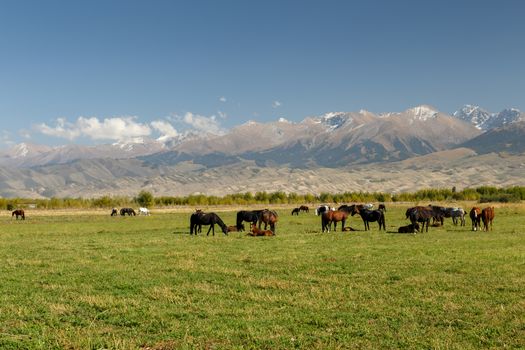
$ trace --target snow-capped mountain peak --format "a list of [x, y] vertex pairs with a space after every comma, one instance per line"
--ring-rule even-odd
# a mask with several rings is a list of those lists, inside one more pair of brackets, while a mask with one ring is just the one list
[[407, 110], [407, 113], [413, 117], [415, 119], [419, 120], [424, 121], [435, 118], [437, 116], [438, 112], [431, 107], [426, 105], [422, 105]]
[[347, 114], [343, 112], [330, 112], [323, 115], [319, 118], [318, 123], [325, 125], [328, 129], [332, 130], [336, 129], [349, 122], [352, 122], [353, 119]]
[[452, 114], [457, 118], [473, 124], [477, 128], [484, 131], [505, 125], [523, 119], [521, 112], [515, 108], [509, 108], [497, 113], [491, 113], [478, 106], [470, 105], [466, 105]]
[[14, 146], [13, 149], [14, 152], [13, 157], [15, 158], [19, 158], [24, 157], [28, 155], [29, 151], [28, 147], [26, 143], [21, 143], [19, 144]]

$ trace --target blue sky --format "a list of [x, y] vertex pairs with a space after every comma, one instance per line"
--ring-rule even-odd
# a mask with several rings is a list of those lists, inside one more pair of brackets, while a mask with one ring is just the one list
[[416, 105], [429, 104], [449, 114], [468, 102], [495, 112], [507, 107], [525, 108], [525, 0], [479, 1], [283, 1], [130, 1], [19, 1], [2, 1], [0, 15], [0, 88], [1, 148], [20, 141], [53, 144], [106, 142], [145, 134], [170, 137], [188, 128], [210, 128], [218, 132], [251, 119], [266, 121], [283, 117], [294, 121], [331, 111], [354, 111], [365, 109], [375, 112], [400, 111]]

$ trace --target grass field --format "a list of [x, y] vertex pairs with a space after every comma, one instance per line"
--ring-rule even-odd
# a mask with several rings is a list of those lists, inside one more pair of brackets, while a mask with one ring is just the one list
[[[214, 237], [203, 234], [196, 237], [188, 234], [189, 213], [154, 212], [151, 217], [110, 217], [99, 213], [80, 212], [75, 214], [44, 212], [34, 215], [28, 210], [25, 223], [0, 216], [0, 349], [107, 349], [250, 348], [283, 349], [297, 348], [434, 349], [525, 348], [525, 205], [498, 206], [493, 232], [470, 232], [470, 219], [465, 227], [454, 227], [448, 218], [444, 228], [431, 228], [428, 234], [409, 235], [379, 232], [374, 222], [371, 232], [320, 233], [320, 219], [312, 213], [291, 217], [290, 210], [281, 208], [276, 237], [252, 238], [236, 232], [225, 237], [218, 229]], [[403, 217], [406, 206], [388, 207], [387, 226], [389, 232], [406, 223]], [[235, 211], [219, 212], [228, 225], [233, 224]], [[353, 228], [363, 229], [361, 220], [353, 217], [349, 223]]]

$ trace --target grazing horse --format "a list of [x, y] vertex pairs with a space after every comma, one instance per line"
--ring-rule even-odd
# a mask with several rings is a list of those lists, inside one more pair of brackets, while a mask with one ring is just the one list
[[148, 216], [151, 215], [149, 209], [148, 209], [144, 207], [140, 207], [139, 210], [139, 215], [144, 215]]
[[342, 222], [342, 228], [344, 228], [345, 222], [349, 215], [349, 212], [341, 210], [336, 210], [338, 211], [328, 211], [323, 213], [321, 222], [322, 224], [322, 232], [330, 232], [330, 227], [333, 222], [334, 224], [334, 231], [335, 233], [336, 229], [337, 222]]
[[190, 220], [190, 235], [197, 234], [197, 229], [202, 225], [210, 225], [210, 229], [209, 227], [207, 234], [208, 236], [211, 230], [214, 236], [215, 233], [214, 230], [214, 225], [216, 224], [220, 226], [224, 234], [227, 235], [229, 230], [222, 220], [217, 214], [213, 213], [204, 213], [201, 211], [197, 211], [191, 215]]
[[445, 218], [447, 218], [451, 217], [454, 225], [458, 225], [458, 218], [459, 220], [460, 226], [465, 226], [465, 213], [464, 209], [457, 207], [448, 207], [444, 209], [443, 213]]
[[259, 216], [258, 226], [259, 230], [263, 221], [265, 225], [264, 229], [266, 230], [268, 225], [270, 226], [270, 230], [275, 234], [276, 230], [275, 229], [275, 225], [278, 220], [278, 215], [275, 211], [266, 209], [261, 212]]
[[385, 204], [382, 203], [378, 205], [378, 210], [381, 210], [386, 212], [386, 208]]
[[379, 225], [379, 231], [382, 227], [386, 232], [386, 226], [384, 212], [381, 210], [372, 210], [361, 208], [360, 210], [358, 206], [355, 206], [351, 214], [353, 217], [356, 213], [360, 215], [363, 221], [365, 227], [365, 231], [370, 230], [369, 223], [377, 221]]
[[293, 215], [297, 215], [298, 217], [300, 210], [300, 208], [294, 208], [291, 213], [292, 217]]
[[422, 223], [421, 232], [423, 232], [425, 228], [425, 222], [426, 224], [426, 232], [428, 232], [428, 228], [430, 224], [430, 219], [436, 215], [431, 207], [416, 206], [411, 208], [407, 209], [406, 214], [406, 218], [409, 218], [413, 226], [418, 222]]
[[118, 209], [116, 208], [112, 208], [111, 215], [112, 216], [117, 216], [118, 214]]
[[253, 236], [275, 236], [275, 233], [271, 230], [260, 230], [257, 226], [256, 224], [253, 224], [251, 228], [251, 232], [250, 232], [246, 235]]
[[398, 233], [414, 233], [414, 234], [419, 231], [419, 227], [420, 228], [418, 223], [414, 223], [416, 224], [410, 224], [406, 226], [402, 226], [398, 228]]
[[130, 216], [136, 216], [136, 212], [131, 208], [121, 208], [120, 213], [121, 216], [125, 216], [126, 214]]
[[244, 222], [245, 221], [251, 223], [252, 225], [258, 221], [259, 220], [259, 216], [262, 212], [263, 210], [246, 211], [244, 210], [242, 211], [237, 212], [236, 221], [237, 229], [239, 232], [244, 231], [243, 221]]
[[469, 216], [472, 222], [472, 231], [477, 231], [478, 228], [481, 229], [481, 209], [478, 207], [474, 207], [470, 210], [469, 215]]
[[16, 220], [18, 220], [20, 216], [22, 220], [25, 220], [25, 213], [23, 209], [17, 209], [12, 212], [12, 217], [15, 216], [16, 216]]
[[492, 232], [492, 228], [493, 220], [495, 216], [495, 212], [494, 207], [487, 207], [482, 210], [481, 214], [481, 218], [483, 222], [483, 230], [485, 231], [489, 231], [489, 225]]
[[309, 213], [309, 207], [305, 205], [301, 205], [299, 208], [300, 211], [305, 211], [303, 212]]

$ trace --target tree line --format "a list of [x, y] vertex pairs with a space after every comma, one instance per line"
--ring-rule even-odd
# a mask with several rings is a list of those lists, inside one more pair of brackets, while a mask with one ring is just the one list
[[116, 196], [104, 196], [96, 198], [61, 198], [39, 199], [15, 198], [0, 198], [0, 209], [11, 210], [18, 208], [60, 209], [75, 208], [102, 208], [143, 206], [144, 207], [202, 206], [215, 205], [283, 204], [326, 203], [377, 202], [407, 202], [430, 201], [464, 201], [462, 200], [485, 202], [518, 202], [525, 199], [525, 186], [517, 186], [502, 188], [487, 186], [468, 188], [458, 191], [454, 187], [450, 189], [424, 189], [413, 192], [399, 193], [394, 194], [379, 192], [355, 192], [308, 194], [285, 193], [281, 191], [273, 192], [240, 193], [221, 196], [212, 196], [201, 194], [176, 197], [177, 196], [160, 196], [154, 197], [149, 191], [141, 191], [136, 197]]

